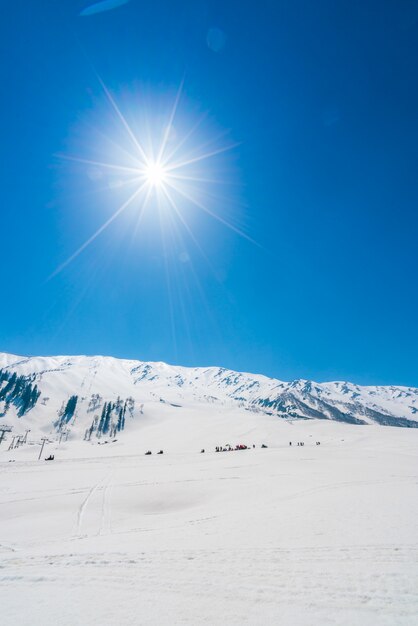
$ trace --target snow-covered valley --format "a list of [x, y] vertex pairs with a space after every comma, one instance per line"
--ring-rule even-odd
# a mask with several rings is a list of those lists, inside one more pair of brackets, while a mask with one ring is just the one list
[[[418, 611], [418, 544], [416, 527], [418, 516], [418, 429], [377, 425], [364, 411], [352, 415], [370, 423], [360, 425], [328, 416], [324, 419], [286, 417], [270, 407], [250, 406], [252, 398], [273, 396], [272, 388], [283, 383], [259, 376], [234, 374], [216, 368], [196, 371], [153, 363], [150, 370], [136, 362], [101, 359], [91, 368], [92, 357], [54, 357], [56, 362], [3, 355], [2, 367], [28, 378], [41, 392], [35, 406], [19, 417], [12, 397], [2, 422], [14, 427], [0, 446], [0, 600], [2, 624], [24, 626], [224, 624], [326, 626], [415, 625]], [[340, 382], [350, 390], [342, 395], [360, 394], [363, 401], [400, 418], [410, 419], [413, 414], [400, 407], [416, 406], [416, 390], [401, 388], [363, 388]], [[99, 416], [105, 402], [115, 402], [117, 397], [134, 399], [132, 414], [127, 407], [124, 427], [111, 438], [110, 431], [84, 436], [97, 408]], [[60, 408], [75, 394], [79, 399], [73, 415], [64, 425], [56, 424]], [[23, 433], [30, 428], [26, 443], [9, 450], [13, 435]], [[215, 447], [243, 443], [248, 449], [217, 453]], [[336, 382], [317, 386], [329, 390], [328, 401], [337, 402]], [[88, 410], [92, 393], [101, 396], [103, 406]], [[262, 395], [251, 395], [255, 381], [263, 387]], [[47, 441], [38, 462], [41, 436]], [[305, 404], [313, 402], [305, 389]], [[56, 460], [47, 463], [44, 458], [52, 454]]]

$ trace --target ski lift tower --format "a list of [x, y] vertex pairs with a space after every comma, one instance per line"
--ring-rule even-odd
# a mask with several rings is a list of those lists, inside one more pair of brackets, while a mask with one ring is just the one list
[[11, 432], [12, 428], [12, 427], [4, 425], [0, 427], [0, 446], [4, 439], [7, 432]]

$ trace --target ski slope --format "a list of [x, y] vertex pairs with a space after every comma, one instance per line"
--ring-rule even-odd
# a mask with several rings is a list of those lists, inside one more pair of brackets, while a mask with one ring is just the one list
[[[255, 422], [263, 422], [266, 415], [276, 420], [321, 419], [361, 425], [375, 423], [391, 426], [418, 427], [418, 388], [390, 386], [363, 386], [341, 381], [320, 383], [306, 380], [282, 381], [257, 374], [237, 372], [220, 367], [193, 368], [99, 356], [23, 357], [0, 352], [0, 375], [18, 375], [39, 390], [39, 397], [33, 407], [21, 415], [23, 389], [12, 399], [13, 391], [2, 398], [2, 393], [10, 381], [0, 379], [0, 427], [4, 422], [11, 426], [15, 434], [22, 434], [28, 428], [38, 440], [45, 435], [53, 438], [64, 428], [71, 440], [100, 439], [104, 435], [113, 438], [118, 431], [118, 437], [126, 439], [146, 421], [159, 419], [172, 414], [171, 408], [177, 409], [176, 420], [183, 412], [198, 409], [204, 412], [208, 409], [223, 413], [232, 409], [243, 409], [256, 415]], [[75, 413], [62, 421], [64, 409], [71, 397], [76, 397]], [[111, 410], [104, 433], [99, 427], [103, 412], [111, 403]], [[124, 411], [124, 429], [118, 430], [121, 409]]]
[[[418, 607], [418, 430], [374, 425], [358, 426], [326, 420], [280, 420], [276, 416], [252, 413], [242, 408], [198, 405], [180, 409], [165, 405], [160, 413], [149, 411], [115, 442], [54, 441], [46, 444], [43, 455], [55, 454], [55, 462], [38, 461], [38, 441], [8, 452], [6, 442], [0, 446], [0, 610], [2, 626], [149, 625], [257, 625], [326, 626], [412, 626], [417, 623]], [[214, 447], [225, 443], [256, 445], [255, 449], [216, 453]], [[153, 451], [152, 456], [143, 456], [147, 448]], [[154, 454], [163, 447], [164, 455]]]

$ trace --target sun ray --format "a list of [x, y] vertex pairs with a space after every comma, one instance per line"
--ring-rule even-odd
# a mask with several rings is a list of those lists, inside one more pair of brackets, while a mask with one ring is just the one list
[[142, 220], [148, 203], [150, 197], [152, 192], [152, 188], [148, 185], [144, 199], [141, 206], [141, 209], [138, 214], [136, 222], [132, 233], [132, 238], [134, 239], [135, 238]]
[[[163, 259], [168, 299], [169, 307], [170, 321], [170, 325], [173, 344], [175, 352], [177, 352], [177, 339], [175, 319], [175, 314], [173, 301], [172, 288], [168, 263], [168, 255], [169, 249], [166, 242], [166, 232], [162, 224], [160, 229], [163, 249]], [[158, 212], [160, 221], [162, 218], [160, 207]]]
[[177, 173], [167, 172], [166, 176], [168, 180], [172, 179], [182, 181], [186, 181], [200, 183], [212, 183], [218, 185], [231, 185], [230, 182], [219, 178], [219, 179], [188, 175]]
[[130, 127], [121, 111], [120, 110], [116, 102], [100, 77], [97, 77], [108, 99], [120, 120], [123, 126], [127, 132], [129, 136], [138, 150], [142, 157], [144, 162], [147, 163], [148, 161], [148, 157], [145, 151]]
[[251, 237], [217, 214], [200, 202], [195, 198], [194, 198], [178, 186], [167, 180], [167, 183], [170, 187], [196, 206], [221, 223], [229, 229], [258, 247], [261, 247], [260, 244], [253, 239]]
[[180, 210], [175, 202], [170, 195], [168, 190], [163, 186], [163, 192], [166, 196], [167, 200], [175, 212], [177, 216], [182, 223], [184, 227], [187, 231], [193, 242], [194, 242], [200, 253], [212, 269], [209, 259], [204, 252], [202, 248], [189, 225], [182, 215]]
[[210, 158], [221, 154], [227, 152], [240, 145], [239, 143], [234, 143], [219, 148], [210, 152], [204, 153], [192, 158], [186, 159], [188, 160], [183, 160], [168, 166], [166, 166], [167, 172], [174, 170], [196, 163]]
[[[196, 143], [189, 151], [184, 153], [183, 159], [193, 158], [196, 152], [200, 155], [205, 153], [205, 151], [218, 143], [224, 140], [224, 137], [229, 134], [229, 130], [225, 130], [218, 132], [214, 137], [213, 133], [206, 141]], [[197, 121], [196, 123], [180, 141], [178, 145], [174, 147], [168, 158], [166, 158], [166, 162], [173, 161], [174, 154], [178, 152], [178, 148], [185, 144], [188, 139], [196, 132], [198, 128], [208, 116], [208, 113], [204, 113]]]
[[145, 183], [137, 189], [135, 191], [94, 233], [71, 255], [60, 265], [56, 269], [48, 278], [48, 281], [58, 274], [69, 264], [78, 257], [80, 253], [84, 251], [124, 210], [125, 210], [142, 191], [145, 185]]
[[156, 161], [158, 163], [162, 163], [163, 156], [172, 127], [182, 92], [184, 83], [184, 77], [179, 86], [174, 102], [168, 123], [166, 126], [163, 139], [161, 143], [160, 147]]
[[166, 156], [164, 160], [164, 164], [170, 162], [174, 156], [178, 151], [190, 138], [197, 129], [203, 122], [207, 117], [208, 113], [204, 113], [190, 129], [181, 139], [176, 145], [170, 153]]
[[69, 155], [57, 154], [61, 159], [80, 163], [89, 165], [111, 169], [124, 172], [129, 173], [135, 172], [137, 175], [140, 170], [139, 165], [137, 168], [120, 165], [114, 163], [110, 163], [98, 161], [93, 160]]

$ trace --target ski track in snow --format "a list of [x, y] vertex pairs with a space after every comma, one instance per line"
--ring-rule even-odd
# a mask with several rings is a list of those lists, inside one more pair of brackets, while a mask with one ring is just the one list
[[88, 506], [96, 493], [100, 493], [100, 522], [97, 527], [97, 532], [93, 534], [101, 535], [107, 532], [111, 532], [110, 519], [110, 508], [108, 504], [108, 494], [110, 482], [110, 474], [107, 477], [100, 480], [89, 490], [87, 495], [79, 507], [77, 514], [76, 530], [73, 538], [86, 537], [89, 535], [82, 532], [83, 517]]
[[[102, 446], [73, 442], [51, 448], [56, 460], [51, 463], [36, 460], [36, 451], [30, 445], [11, 452], [0, 448], [0, 616], [1, 626], [190, 626], [231, 624], [235, 626], [416, 626], [418, 609], [418, 542], [416, 530], [418, 515], [418, 431], [410, 429], [353, 426], [319, 421], [292, 424], [292, 438], [305, 441], [305, 447], [288, 446], [288, 424], [273, 422], [260, 433], [250, 430], [258, 448], [241, 451], [199, 454], [203, 437], [209, 433], [214, 414], [205, 414], [192, 427], [187, 415], [175, 414], [164, 438], [167, 422], [155, 429], [140, 431], [124, 443]], [[241, 413], [224, 427], [230, 429], [222, 440], [237, 442], [251, 417]], [[185, 431], [194, 442], [192, 450], [183, 451]], [[143, 456], [146, 449], [164, 448], [164, 455]], [[275, 442], [267, 450], [260, 449], [260, 441]]]
[[111, 534], [111, 508], [110, 504], [111, 486], [111, 476], [109, 475], [103, 488], [102, 494], [101, 511], [101, 522], [100, 526], [99, 535], [107, 534]]
[[92, 496], [99, 487], [103, 483], [103, 479], [101, 479], [90, 489], [86, 497], [82, 502], [78, 510], [77, 519], [77, 523], [76, 536], [81, 536], [82, 520], [84, 511], [86, 507]]

